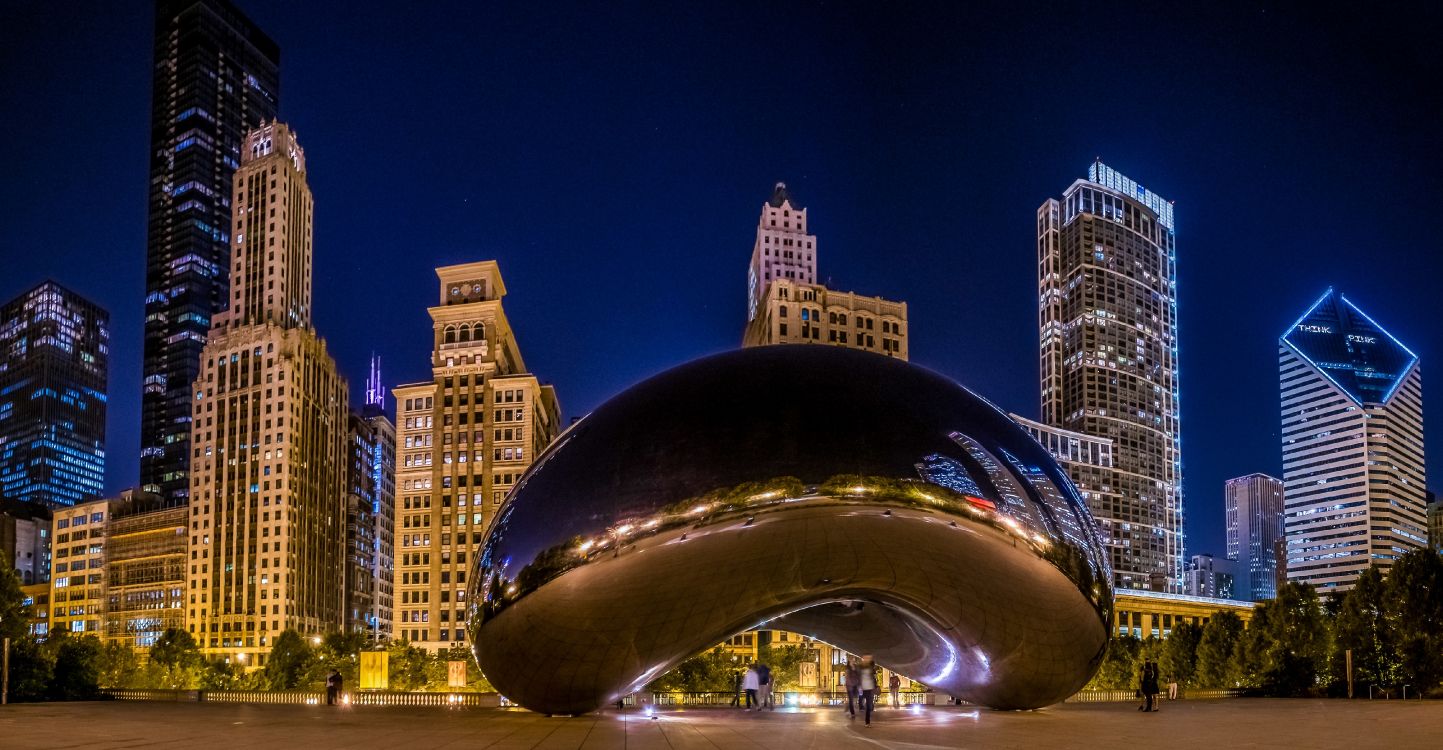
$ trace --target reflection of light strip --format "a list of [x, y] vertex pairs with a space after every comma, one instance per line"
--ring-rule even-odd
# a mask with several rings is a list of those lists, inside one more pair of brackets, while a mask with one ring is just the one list
[[[920, 681], [924, 683], [934, 683], [939, 682], [948, 678], [955, 672], [959, 658], [956, 648], [947, 638], [941, 638], [942, 642], [946, 646], [948, 653], [947, 661], [940, 672], [936, 675], [922, 678]], [[981, 659], [985, 668], [987, 665], [986, 658], [982, 655]]]
[[996, 510], [996, 504], [987, 499], [968, 495], [964, 495], [964, 497], [969, 503], [990, 510]]

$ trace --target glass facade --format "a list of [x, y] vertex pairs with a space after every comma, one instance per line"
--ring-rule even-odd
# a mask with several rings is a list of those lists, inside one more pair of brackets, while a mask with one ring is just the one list
[[109, 315], [104, 309], [49, 280], [0, 307], [0, 413], [0, 496], [54, 508], [72, 505], [100, 496], [104, 477], [109, 341]]
[[141, 485], [173, 501], [183, 501], [188, 493], [190, 410], [188, 398], [213, 316], [226, 306], [229, 291], [231, 178], [239, 163], [239, 146], [248, 131], [277, 116], [279, 90], [277, 45], [227, 0], [162, 0], [157, 3], [155, 24], [143, 371]]

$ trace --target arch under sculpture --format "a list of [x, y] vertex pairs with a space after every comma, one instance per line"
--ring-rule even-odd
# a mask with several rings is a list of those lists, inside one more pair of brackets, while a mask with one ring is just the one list
[[896, 359], [833, 347], [799, 345], [744, 349], [688, 363], [643, 382], [610, 400], [564, 433], [519, 482], [487, 536], [471, 582], [468, 627], [480, 668], [502, 694], [528, 708], [547, 713], [585, 713], [643, 686], [688, 656], [759, 624], [812, 635], [955, 696], [1000, 709], [1031, 709], [1060, 701], [1083, 686], [1099, 665], [1111, 628], [1112, 578], [1092, 520], [1073, 486], [1046, 451], [1001, 411], [943, 376]]

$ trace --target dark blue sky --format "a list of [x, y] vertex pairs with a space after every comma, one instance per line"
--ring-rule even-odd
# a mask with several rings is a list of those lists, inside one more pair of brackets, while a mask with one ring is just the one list
[[[579, 416], [629, 384], [678, 362], [739, 345], [744, 314], [745, 272], [760, 206], [779, 179], [809, 208], [822, 275], [833, 287], [909, 301], [912, 360], [947, 374], [1012, 411], [1037, 416], [1034, 210], [1080, 176], [1095, 156], [1177, 203], [1185, 477], [1190, 552], [1222, 550], [1222, 480], [1253, 471], [1280, 472], [1276, 338], [1328, 284], [1338, 286], [1429, 363], [1440, 349], [1438, 216], [1443, 200], [1439, 11], [1417, 8], [1338, 13], [1306, 6], [1114, 3], [1027, 10], [1022, 5], [797, 3], [575, 3], [336, 4], [238, 0], [283, 48], [281, 109], [305, 146], [316, 205], [316, 322], [359, 396], [370, 351], [380, 352], [389, 384], [427, 378], [435, 265], [498, 258], [510, 292], [506, 305], [529, 368], [557, 386], [565, 413]], [[0, 186], [0, 295], [6, 298], [49, 276], [99, 301], [113, 313], [108, 488], [116, 491], [136, 481], [151, 37], [150, 4], [9, 0], [0, 11], [0, 105], [10, 132]]]

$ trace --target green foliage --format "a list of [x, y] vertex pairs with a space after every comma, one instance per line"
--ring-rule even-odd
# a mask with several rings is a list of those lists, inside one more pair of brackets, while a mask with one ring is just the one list
[[1416, 550], [1400, 557], [1389, 573], [1383, 593], [1387, 625], [1395, 649], [1399, 680], [1411, 684], [1418, 690], [1434, 690], [1443, 682], [1443, 556], [1429, 550]]
[[290, 690], [299, 687], [311, 664], [313, 657], [312, 650], [307, 640], [295, 630], [287, 629], [275, 638], [263, 672], [265, 686], [272, 690]]
[[[758, 659], [770, 668], [775, 690], [781, 691], [798, 689], [800, 685], [800, 666], [803, 662], [816, 661], [818, 656], [813, 649], [802, 645], [788, 645], [786, 646], [768, 646], [760, 649]], [[730, 690], [732, 686], [728, 685], [721, 690]]]
[[21, 578], [5, 555], [0, 555], [0, 638], [10, 637], [12, 643], [20, 640], [28, 631], [28, 619], [23, 602], [24, 596], [21, 587]]
[[1229, 611], [1214, 612], [1202, 630], [1197, 648], [1193, 684], [1206, 688], [1238, 688], [1240, 679], [1237, 658], [1245, 625], [1236, 613]]
[[18, 640], [12, 640], [10, 658], [10, 700], [17, 702], [45, 700], [48, 696], [50, 684], [54, 676], [55, 660], [54, 649], [30, 636], [25, 636]]
[[1185, 687], [1194, 685], [1197, 660], [1197, 653], [1204, 629], [1196, 624], [1184, 622], [1174, 626], [1169, 635], [1158, 648], [1161, 680], [1164, 684], [1174, 681]]
[[412, 646], [405, 640], [390, 642], [387, 647], [388, 657], [389, 689], [401, 691], [414, 691], [425, 690], [428, 684], [428, 673], [427, 666], [432, 657], [424, 650]]
[[1318, 685], [1320, 676], [1325, 673], [1331, 641], [1328, 625], [1315, 590], [1307, 584], [1291, 582], [1280, 588], [1275, 599], [1259, 603], [1244, 642], [1243, 667], [1245, 678], [1273, 695], [1296, 696], [1310, 694]]
[[1131, 689], [1137, 687], [1136, 675], [1143, 660], [1142, 641], [1133, 635], [1114, 637], [1107, 645], [1102, 664], [1085, 689]]
[[163, 632], [152, 645], [149, 652], [150, 664], [145, 673], [152, 682], [145, 686], [167, 689], [193, 689], [201, 683], [202, 672], [206, 667], [202, 659], [197, 642], [187, 631], [172, 627]]
[[650, 684], [649, 689], [659, 691], [702, 692], [731, 692], [734, 688], [735, 675], [743, 668], [724, 649], [717, 647], [710, 651], [690, 657], [659, 677]]
[[1369, 568], [1359, 578], [1354, 589], [1338, 599], [1336, 616], [1333, 621], [1335, 644], [1330, 669], [1340, 686], [1347, 685], [1347, 672], [1346, 653], [1351, 649], [1354, 681], [1358, 686], [1395, 684], [1401, 674], [1393, 627], [1387, 618], [1386, 581], [1378, 568]]
[[112, 641], [103, 644], [98, 657], [97, 666], [99, 685], [106, 688], [128, 688], [143, 687], [145, 676], [138, 653], [128, 646], [121, 643]]
[[52, 700], [74, 700], [91, 699], [99, 695], [102, 646], [100, 640], [91, 634], [77, 637], [52, 637], [47, 644], [55, 653], [55, 663], [53, 675], [46, 696]]
[[359, 653], [367, 647], [367, 639], [364, 634], [356, 632], [339, 632], [329, 634], [322, 639], [321, 645], [314, 649], [314, 657], [303, 681], [304, 685], [312, 689], [324, 689], [327, 678], [333, 669], [341, 674], [344, 688], [351, 689], [359, 686]]

